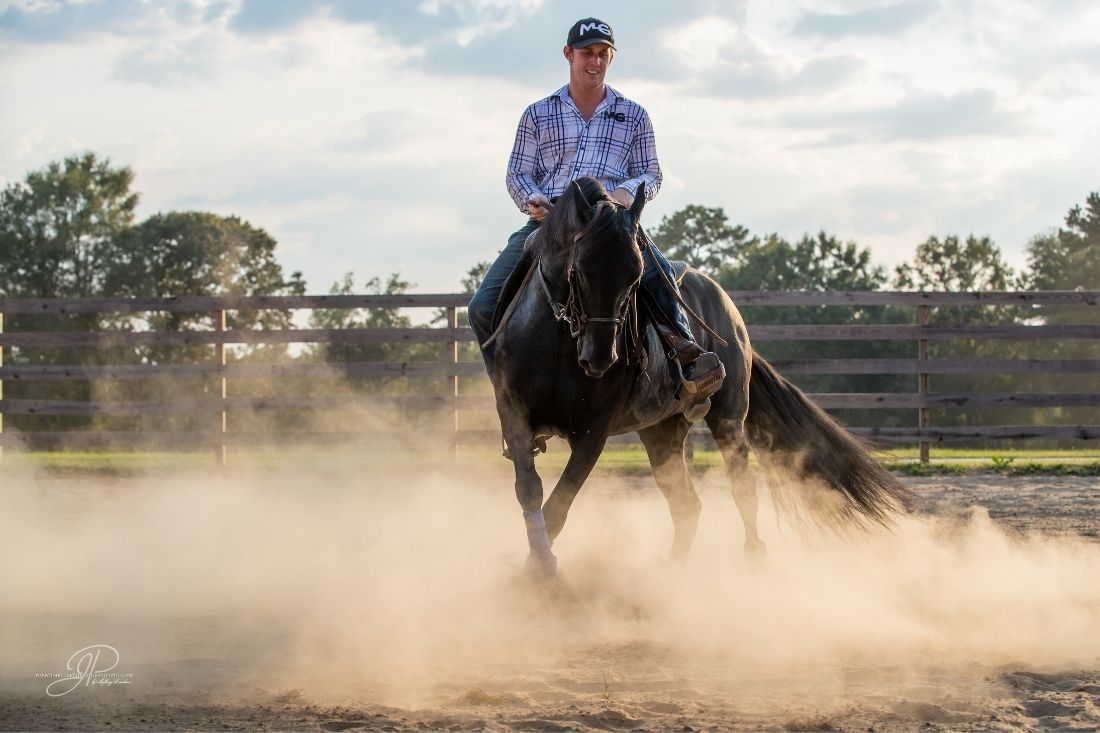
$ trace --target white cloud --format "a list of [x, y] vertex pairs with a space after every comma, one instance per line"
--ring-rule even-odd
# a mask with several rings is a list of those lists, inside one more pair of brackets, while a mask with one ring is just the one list
[[938, 11], [938, 3], [927, 0], [907, 0], [907, 1], [869, 7], [853, 11], [829, 12], [807, 12], [798, 19], [793, 29], [796, 34], [834, 38], [863, 35], [885, 35], [892, 36], [907, 31]]
[[[504, 164], [522, 108], [567, 80], [559, 51], [569, 24], [592, 11], [582, 2], [462, 0], [429, 3], [271, 0], [144, 2], [105, 0], [92, 3], [9, 3], [0, 13], [0, 180], [8, 182], [63, 156], [89, 149], [135, 169], [142, 215], [168, 209], [201, 209], [239, 215], [276, 235], [285, 267], [303, 270], [313, 292], [323, 292], [349, 268], [362, 278], [398, 271], [425, 291], [453, 290], [472, 263], [492, 257], [522, 220], [503, 190]], [[645, 216], [650, 225], [690, 202], [721, 207], [752, 230], [794, 237], [823, 228], [873, 248], [879, 262], [896, 263], [930, 234], [990, 233], [1015, 259], [1030, 236], [1059, 224], [1066, 210], [1098, 187], [1100, 95], [1097, 4], [1063, 2], [1056, 10], [1021, 0], [937, 4], [928, 13], [907, 2], [814, 3], [804, 0], [749, 5], [696, 0], [676, 5], [640, 0], [635, 12], [609, 8], [621, 48], [608, 80], [651, 110], [667, 181]]]

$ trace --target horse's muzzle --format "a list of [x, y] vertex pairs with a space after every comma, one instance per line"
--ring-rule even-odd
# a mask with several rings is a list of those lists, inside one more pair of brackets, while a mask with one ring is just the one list
[[607, 372], [618, 360], [617, 350], [612, 346], [609, 350], [590, 350], [582, 348], [578, 360], [579, 365], [588, 377], [596, 379], [603, 377]]
[[617, 362], [619, 357], [617, 345], [619, 330], [617, 326], [606, 322], [596, 324], [596, 328], [585, 329], [578, 340], [578, 364], [589, 378], [600, 378]]
[[579, 364], [587, 376], [591, 378], [598, 379], [602, 377], [606, 373], [607, 369], [599, 369], [592, 367], [585, 359], [579, 360]]

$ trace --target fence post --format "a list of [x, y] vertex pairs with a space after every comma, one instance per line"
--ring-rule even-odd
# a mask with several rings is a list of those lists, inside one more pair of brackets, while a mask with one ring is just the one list
[[[215, 460], [218, 465], [226, 465], [226, 449], [227, 417], [226, 403], [227, 395], [227, 380], [225, 376], [226, 356], [225, 342], [220, 336], [218, 341], [215, 345], [215, 362], [218, 372], [218, 376], [216, 380], [216, 393], [222, 404], [216, 423], [217, 441], [215, 447]], [[216, 322], [216, 331], [223, 336], [227, 329], [227, 313], [225, 309], [217, 311]]]
[[[926, 401], [929, 391], [929, 375], [925, 370], [929, 356], [929, 344], [928, 339], [923, 337], [918, 339], [918, 360], [920, 364], [918, 389], [921, 405], [918, 410], [918, 428], [924, 430], [930, 427], [930, 412], [927, 406]], [[928, 325], [930, 318], [930, 309], [928, 305], [917, 305], [917, 325], [922, 329]], [[930, 442], [923, 439], [919, 442], [920, 462], [927, 465], [930, 461]]]
[[[447, 344], [448, 358], [452, 368], [452, 372], [448, 378], [448, 385], [447, 394], [449, 406], [449, 422], [451, 433], [449, 444], [449, 461], [454, 464], [457, 460], [457, 447], [459, 434], [458, 407], [457, 399], [459, 392], [459, 380], [457, 370], [459, 352], [458, 351], [458, 340], [449, 340]], [[457, 308], [449, 305], [446, 309], [447, 319], [447, 325], [452, 331], [457, 328]]]

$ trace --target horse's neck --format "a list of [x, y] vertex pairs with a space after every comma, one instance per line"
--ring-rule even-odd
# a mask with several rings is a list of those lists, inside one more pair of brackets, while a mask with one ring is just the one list
[[541, 275], [553, 297], [563, 303], [568, 294], [568, 280], [569, 252], [550, 248], [548, 245], [538, 257], [537, 265], [540, 269]]

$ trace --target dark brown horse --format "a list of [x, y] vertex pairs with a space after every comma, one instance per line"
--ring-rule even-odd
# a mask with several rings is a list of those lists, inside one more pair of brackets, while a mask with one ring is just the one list
[[[693, 541], [701, 506], [685, 461], [685, 441], [692, 424], [683, 417], [684, 404], [673, 396], [679, 383], [654, 328], [642, 326], [639, 337], [630, 338], [636, 294], [643, 269], [639, 220], [646, 196], [640, 191], [630, 210], [617, 205], [592, 179], [581, 179], [565, 192], [527, 246], [533, 270], [495, 336], [495, 392], [503, 434], [514, 460], [517, 496], [527, 525], [530, 567], [551, 575], [557, 571], [551, 545], [563, 527], [572, 502], [597, 461], [609, 436], [637, 431], [647, 451], [656, 481], [669, 504], [675, 529], [672, 556], [685, 558]], [[697, 327], [696, 340], [723, 359], [727, 375], [705, 419], [722, 454], [745, 529], [745, 551], [751, 555], [764, 552], [758, 535], [756, 487], [747, 462], [750, 445], [761, 455], [777, 456], [805, 483], [822, 487], [833, 500], [810, 505], [819, 517], [836, 522], [884, 521], [905, 502], [906, 489], [842, 428], [751, 350], [746, 327], [733, 303], [719, 285], [701, 273], [689, 269], [680, 289], [686, 302], [727, 342], [724, 346]], [[536, 440], [551, 435], [565, 438], [572, 451], [562, 475], [547, 500], [534, 458]], [[630, 346], [638, 341], [650, 356], [647, 362]]]

